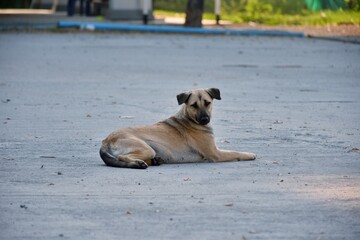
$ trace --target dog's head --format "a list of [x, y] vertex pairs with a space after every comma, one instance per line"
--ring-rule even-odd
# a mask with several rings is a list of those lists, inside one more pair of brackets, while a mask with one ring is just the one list
[[192, 90], [194, 91], [185, 92], [177, 95], [178, 105], [185, 104], [184, 112], [187, 117], [196, 123], [201, 125], [205, 125], [210, 122], [212, 107], [212, 103], [213, 99], [221, 100], [220, 94], [220, 90], [216, 88], [209, 88], [211, 89]]

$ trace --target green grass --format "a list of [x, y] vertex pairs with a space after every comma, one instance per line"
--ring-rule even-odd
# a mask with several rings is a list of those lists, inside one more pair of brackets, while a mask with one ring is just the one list
[[280, 14], [269, 14], [271, 13], [263, 14], [259, 14], [251, 15], [246, 13], [242, 14], [235, 14], [227, 15], [223, 16], [223, 19], [227, 19], [236, 23], [253, 22], [268, 25], [296, 25], [319, 26], [329, 25], [350, 24], [360, 24], [360, 12], [340, 11], [332, 12], [334, 11], [322, 11], [320, 12], [308, 12], [301, 14], [286, 15]]
[[[270, 25], [295, 25], [318, 26], [330, 25], [349, 24], [360, 24], [360, 11], [346, 11], [340, 10], [338, 11], [325, 11], [315, 12], [305, 11], [300, 14], [294, 14], [264, 13], [256, 13], [250, 14], [246, 12], [240, 13], [234, 13], [234, 12], [227, 14], [225, 13], [221, 15], [221, 19], [231, 21], [235, 23], [242, 23], [253, 22], [261, 24]], [[155, 10], [154, 13], [155, 15], [160, 16], [185, 17], [185, 12], [180, 12], [159, 10]], [[216, 19], [213, 13], [205, 12], [202, 19]]]
[[[162, 10], [154, 10], [154, 15], [161, 17], [174, 17], [185, 18], [185, 12], [168, 11]], [[215, 15], [213, 13], [205, 12], [203, 15], [203, 19], [215, 19]]]

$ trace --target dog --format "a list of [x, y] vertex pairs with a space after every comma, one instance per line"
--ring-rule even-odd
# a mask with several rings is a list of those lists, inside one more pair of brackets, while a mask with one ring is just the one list
[[100, 149], [100, 155], [105, 164], [112, 167], [116, 167], [145, 169], [151, 165], [158, 165], [162, 163], [193, 163], [205, 161], [214, 162], [224, 162], [238, 160], [253, 160], [257, 157], [254, 153], [223, 150], [219, 149], [216, 145], [212, 129], [210, 125], [211, 113], [213, 108], [212, 103], [214, 99], [221, 101], [220, 90], [216, 88], [209, 88], [185, 92], [177, 95], [178, 104], [182, 106], [178, 112], [172, 117], [149, 126], [143, 126], [129, 127], [117, 130], [111, 133], [107, 138], [102, 141], [102, 145]]

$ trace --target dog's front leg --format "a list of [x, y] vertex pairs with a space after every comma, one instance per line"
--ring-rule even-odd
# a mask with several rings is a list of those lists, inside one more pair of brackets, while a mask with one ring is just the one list
[[204, 158], [211, 162], [222, 162], [238, 160], [238, 161], [255, 160], [256, 158], [256, 154], [248, 152], [242, 152], [226, 150], [218, 149], [213, 138], [207, 142], [202, 142], [199, 147], [201, 150], [202, 155], [203, 154]]
[[217, 149], [217, 151], [212, 155], [214, 156], [209, 156], [209, 161], [218, 162], [222, 162], [238, 160], [238, 161], [255, 160], [256, 158], [256, 154], [248, 152], [241, 152], [226, 150]]

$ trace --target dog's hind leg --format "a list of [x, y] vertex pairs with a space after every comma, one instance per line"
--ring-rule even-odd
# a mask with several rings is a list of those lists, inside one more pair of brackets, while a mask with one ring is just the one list
[[127, 162], [128, 166], [126, 167], [135, 168], [139, 168], [144, 169], [148, 167], [150, 165], [152, 165], [152, 160], [155, 156], [155, 151], [149, 147], [148, 149], [142, 149], [136, 150], [128, 154], [123, 155], [119, 155], [118, 158], [121, 161]]
[[100, 150], [100, 155], [106, 165], [114, 167], [134, 168], [145, 169], [153, 162], [151, 161], [155, 156], [155, 151], [148, 145], [144, 141], [136, 139], [121, 139], [111, 146], [107, 145], [103, 145]]

